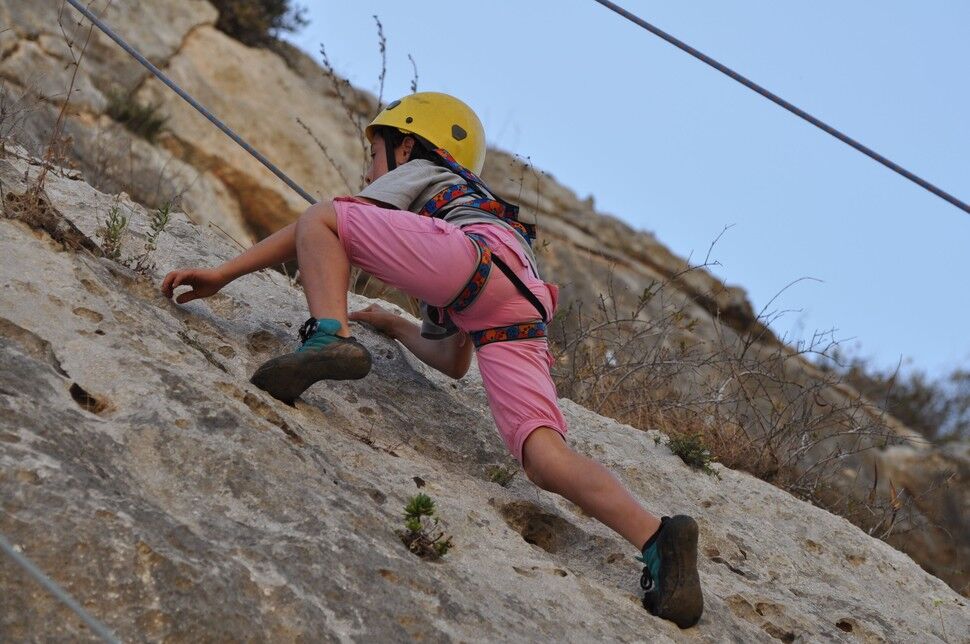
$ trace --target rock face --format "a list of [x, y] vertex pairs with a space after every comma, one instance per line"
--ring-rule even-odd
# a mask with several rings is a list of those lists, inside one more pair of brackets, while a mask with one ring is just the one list
[[[88, 39], [88, 24], [65, 3], [0, 0], [0, 24], [6, 29], [0, 36], [0, 78], [4, 102], [16, 108], [4, 117], [4, 137], [16, 130], [18, 141], [40, 157], [53, 141], [60, 162], [75, 165], [92, 183], [111, 192], [126, 191], [141, 203], [156, 205], [175, 200], [198, 222], [213, 225], [244, 244], [251, 240], [249, 229], [243, 222], [238, 201], [210, 169], [189, 164], [166, 149], [164, 133], [156, 146], [129, 131], [106, 115], [111, 102], [136, 93], [149, 73], [95, 28]], [[192, 33], [214, 23], [218, 14], [205, 0], [141, 3], [125, 0], [111, 3], [101, 18], [118, 28], [153, 63], [164, 68]], [[80, 61], [60, 138], [53, 135], [54, 125], [74, 74], [74, 61]], [[36, 100], [14, 102], [20, 95]]]
[[[306, 314], [302, 294], [275, 272], [243, 277], [209, 300], [179, 307], [156, 290], [164, 269], [131, 270], [124, 260], [141, 249], [150, 213], [124, 196], [113, 198], [56, 171], [48, 174], [41, 206], [29, 200], [29, 188], [42, 168], [10, 155], [0, 161], [5, 216], [0, 222], [0, 278], [4, 304], [0, 324], [0, 531], [125, 640], [399, 641], [416, 640], [700, 641], [957, 641], [970, 630], [967, 602], [910, 558], [845, 521], [744, 473], [717, 466], [719, 479], [688, 468], [650, 433], [625, 426], [563, 400], [573, 446], [606, 464], [656, 514], [690, 513], [700, 521], [701, 572], [707, 608], [700, 624], [686, 633], [643, 612], [636, 598], [638, 569], [628, 545], [567, 503], [516, 475], [506, 488], [492, 481], [490, 468], [510, 462], [490, 422], [477, 371], [455, 383], [416, 363], [396, 344], [361, 327], [354, 331], [375, 355], [374, 372], [362, 381], [314, 385], [293, 408], [273, 400], [246, 382], [257, 364], [292, 345], [295, 326]], [[0, 640], [90, 639], [76, 618], [7, 562], [0, 566]], [[455, 549], [436, 564], [414, 557], [396, 536], [405, 499], [420, 490], [434, 497]], [[218, 262], [236, 252], [223, 238], [176, 213], [152, 260], [162, 267]], [[99, 256], [96, 234], [106, 212], [117, 206], [131, 216], [119, 263]], [[369, 302], [354, 295], [353, 309]]]
[[[868, 518], [874, 497], [895, 522], [885, 538], [966, 595], [970, 595], [970, 484], [970, 456], [966, 443], [942, 448], [912, 442], [916, 435], [893, 419], [877, 413], [848, 388], [821, 384], [818, 370], [775, 338], [739, 288], [723, 284], [705, 270], [693, 270], [653, 236], [596, 211], [591, 200], [583, 200], [549, 176], [502, 151], [490, 149], [484, 175], [491, 187], [522, 205], [524, 218], [540, 223], [540, 263], [545, 277], [562, 285], [562, 310], [572, 302], [592, 306], [607, 292], [619, 308], [632, 307], [648, 284], [666, 283], [665, 300], [653, 299], [641, 317], [660, 320], [672, 305], [686, 321], [662, 340], [666, 347], [699, 346], [773, 360], [785, 384], [780, 404], [767, 405], [768, 393], [738, 411], [743, 430], [764, 440], [763, 420], [783, 417], [777, 410], [798, 408], [827, 441], [800, 453], [794, 464], [802, 476], [810, 476], [820, 463], [839, 463], [830, 481], [834, 495], [828, 505], [875, 535], [885, 534], [885, 523]], [[134, 202], [152, 207], [174, 201], [187, 217], [231, 245], [245, 245], [293, 220], [306, 207], [302, 200], [128, 57], [119, 47], [95, 30], [85, 50], [88, 28], [68, 8], [58, 12], [61, 3], [0, 0], [0, 103], [0, 140], [15, 139], [37, 157], [52, 149], [52, 161], [74, 167], [87, 182], [105, 193], [127, 192]], [[306, 55], [281, 45], [278, 53], [246, 47], [213, 28], [217, 13], [205, 0], [159, 0], [148, 3], [114, 0], [103, 17], [156, 64], [232, 126], [314, 195], [325, 196], [355, 191], [364, 157], [356, 125], [377, 110], [374, 97], [343, 86], [343, 104], [319, 66]], [[736, 380], [739, 369], [732, 371], [713, 361], [665, 383], [674, 396], [698, 395], [702, 389]], [[112, 119], [120, 95], [126, 105], [152, 106], [167, 119], [157, 139], [149, 141]], [[85, 245], [85, 237], [57, 222], [48, 222], [58, 235]], [[59, 135], [52, 134], [73, 77], [74, 81]], [[907, 514], [894, 515], [898, 491], [906, 502]], [[96, 214], [102, 221], [110, 208], [102, 207]], [[225, 357], [206, 349], [215, 362]], [[843, 407], [851, 411], [835, 415], [831, 410]], [[305, 123], [318, 142], [296, 120]], [[212, 263], [206, 254], [196, 261]]]

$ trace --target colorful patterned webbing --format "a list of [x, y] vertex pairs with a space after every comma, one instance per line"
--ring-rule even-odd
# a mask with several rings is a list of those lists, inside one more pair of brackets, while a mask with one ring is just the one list
[[545, 322], [529, 322], [503, 327], [497, 327], [469, 333], [475, 347], [480, 348], [487, 344], [498, 342], [544, 338], [548, 335]]
[[448, 187], [431, 198], [418, 214], [433, 217], [454, 200], [469, 195], [481, 195], [476, 198], [460, 206], [478, 209], [498, 217], [517, 230], [531, 246], [536, 236], [536, 226], [518, 221], [519, 207], [497, 198], [490, 198], [491, 193], [479, 177], [456, 162], [446, 150], [439, 148], [434, 150], [449, 169], [467, 182]]
[[469, 307], [481, 293], [489, 277], [492, 266], [492, 252], [482, 236], [474, 234], [466, 234], [478, 249], [479, 253], [479, 262], [477, 268], [460, 294], [449, 304], [445, 308], [451, 311], [459, 312]]
[[[479, 262], [473, 274], [460, 294], [444, 308], [450, 312], [459, 312], [469, 307], [481, 293], [485, 286], [489, 277], [493, 263], [492, 251], [484, 237], [473, 233], [466, 233], [469, 238], [479, 251]], [[546, 325], [543, 321], [519, 323], [505, 327], [496, 327], [469, 333], [476, 349], [486, 344], [494, 342], [542, 338], [546, 337]]]

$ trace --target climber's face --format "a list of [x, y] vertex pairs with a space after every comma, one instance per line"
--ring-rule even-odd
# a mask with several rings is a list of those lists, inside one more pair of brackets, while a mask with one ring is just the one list
[[[375, 134], [369, 137], [371, 157], [369, 168], [364, 178], [367, 185], [375, 180], [388, 172], [387, 156], [385, 149], [385, 142], [383, 137]], [[397, 165], [400, 165], [408, 161], [414, 145], [414, 139], [410, 137], [405, 137], [401, 144], [395, 149], [394, 154]]]
[[387, 173], [387, 162], [383, 137], [377, 136], [369, 136], [370, 150], [370, 164], [364, 178], [366, 185]]

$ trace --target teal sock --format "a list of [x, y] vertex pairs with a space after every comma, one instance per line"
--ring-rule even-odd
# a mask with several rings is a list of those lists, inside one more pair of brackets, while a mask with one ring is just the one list
[[297, 351], [298, 352], [310, 349], [316, 349], [321, 348], [340, 339], [336, 334], [341, 329], [341, 324], [337, 319], [321, 318], [317, 320], [317, 326], [314, 332], [302, 345]]

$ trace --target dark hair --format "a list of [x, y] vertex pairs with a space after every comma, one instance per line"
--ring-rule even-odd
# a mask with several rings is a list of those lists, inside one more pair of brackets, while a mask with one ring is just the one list
[[433, 150], [432, 144], [421, 137], [411, 133], [403, 132], [397, 128], [386, 126], [379, 126], [374, 129], [376, 136], [381, 136], [384, 140], [386, 145], [393, 149], [397, 149], [407, 136], [411, 138], [415, 141], [408, 160], [422, 159], [430, 161], [441, 166], [441, 159]]

